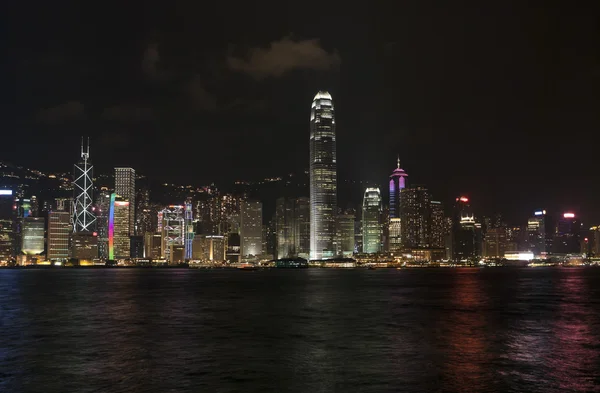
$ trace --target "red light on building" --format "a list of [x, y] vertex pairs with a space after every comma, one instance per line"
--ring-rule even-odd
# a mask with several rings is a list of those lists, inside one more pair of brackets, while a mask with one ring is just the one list
[[464, 197], [460, 197], [459, 199], [461, 202], [465, 202], [465, 203], [469, 201], [469, 200], [468, 198], [463, 196]]
[[93, 232], [93, 236], [97, 236], [97, 232]]

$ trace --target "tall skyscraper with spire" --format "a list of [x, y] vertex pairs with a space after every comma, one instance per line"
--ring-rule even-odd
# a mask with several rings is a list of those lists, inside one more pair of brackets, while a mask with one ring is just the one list
[[310, 204], [311, 208], [310, 221], [310, 259], [321, 259], [335, 256], [336, 248], [335, 240], [336, 236], [337, 192], [336, 134], [334, 108], [331, 95], [325, 91], [319, 91], [314, 97], [311, 108], [310, 123]]
[[405, 188], [405, 178], [408, 176], [404, 170], [400, 166], [400, 160], [398, 156], [397, 163], [397, 167], [390, 176], [389, 188], [389, 192], [390, 218], [400, 218], [401, 214], [400, 209], [401, 205], [400, 204], [401, 190]]
[[93, 166], [91, 163], [90, 156], [89, 137], [86, 150], [84, 151], [83, 137], [82, 139], [81, 148], [81, 158], [78, 163], [74, 165], [73, 180], [74, 197], [73, 210], [73, 229], [75, 233], [84, 232], [91, 232], [95, 231], [96, 218], [93, 212]]

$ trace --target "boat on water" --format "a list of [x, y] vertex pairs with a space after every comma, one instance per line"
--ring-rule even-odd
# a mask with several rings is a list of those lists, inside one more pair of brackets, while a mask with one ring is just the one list
[[250, 264], [240, 264], [242, 265], [238, 266], [238, 270], [244, 270], [248, 271], [257, 270], [259, 269], [254, 265]]

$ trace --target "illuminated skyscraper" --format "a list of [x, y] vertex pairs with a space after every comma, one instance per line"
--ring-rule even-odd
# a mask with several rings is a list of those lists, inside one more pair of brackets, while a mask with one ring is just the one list
[[22, 238], [21, 243], [21, 253], [28, 255], [38, 255], [44, 253], [45, 239], [45, 219], [41, 217], [30, 217], [32, 216], [23, 218], [23, 223], [21, 235]]
[[381, 201], [381, 196], [379, 188], [367, 188], [364, 193], [362, 214], [363, 252], [366, 253], [376, 253], [381, 252], [382, 233], [381, 220], [381, 212], [382, 208]]
[[468, 261], [477, 256], [477, 245], [475, 219], [468, 197], [461, 196], [456, 199], [452, 220], [452, 254], [453, 260], [457, 262], [464, 261]]
[[13, 204], [13, 191], [9, 189], [0, 189], [0, 262], [5, 262], [9, 260], [13, 257], [14, 243], [13, 223], [14, 219]]
[[445, 247], [445, 240], [446, 228], [444, 212], [440, 201], [433, 201], [433, 199], [430, 203], [429, 232], [430, 240], [430, 247], [439, 248]]
[[404, 247], [413, 249], [416, 248], [426, 248], [431, 247], [430, 238], [431, 199], [428, 189], [422, 186], [415, 185], [409, 188], [404, 188], [401, 192], [401, 219], [402, 241]]
[[286, 258], [295, 256], [296, 250], [295, 251], [294, 210], [294, 200], [283, 197], [281, 197], [276, 200], [275, 220], [277, 245], [277, 259]]
[[401, 235], [401, 218], [390, 218], [389, 227], [389, 252], [396, 253], [402, 250]]
[[162, 241], [162, 257], [168, 261], [171, 261], [171, 257], [170, 253], [174, 246], [180, 246], [184, 245], [185, 239], [185, 229], [184, 206], [178, 205], [171, 205], [161, 211], [159, 217], [161, 217], [162, 223], [160, 224]]
[[405, 178], [408, 176], [404, 170], [400, 168], [400, 161], [399, 156], [397, 162], [397, 167], [390, 176], [389, 188], [390, 206], [390, 218], [400, 218], [401, 214], [400, 212], [401, 206], [400, 200], [401, 196], [401, 192], [405, 187]]
[[504, 227], [498, 227], [496, 228], [489, 228], [485, 234], [484, 255], [489, 258], [504, 258], [507, 245], [506, 228]]
[[188, 260], [192, 260], [192, 254], [194, 233], [193, 222], [193, 215], [192, 204], [191, 199], [185, 202], [184, 222], [185, 228], [185, 239], [184, 243], [185, 247], [184, 259]]
[[117, 167], [115, 170], [115, 193], [128, 201], [129, 201], [129, 236], [135, 235], [135, 200], [136, 196], [135, 183], [135, 171], [133, 168], [123, 167]]
[[129, 230], [130, 226], [129, 219], [129, 201], [128, 201], [114, 193], [111, 194], [110, 203], [108, 234], [108, 256], [110, 260], [119, 259], [130, 258], [130, 243]]
[[246, 200], [241, 202], [241, 225], [240, 229], [241, 245], [241, 253], [242, 257], [249, 256], [256, 256], [262, 254], [262, 204], [260, 201]]
[[319, 91], [315, 96], [312, 103], [310, 119], [310, 200], [311, 208], [310, 241], [310, 259], [320, 259], [333, 257], [336, 251], [335, 239], [336, 235], [337, 195], [336, 131], [334, 109], [331, 95], [325, 91]]
[[108, 258], [108, 226], [111, 198], [111, 194], [107, 189], [102, 189], [97, 196], [95, 214], [96, 212], [96, 223], [98, 235], [98, 249], [99, 257], [104, 259]]
[[337, 215], [337, 235], [338, 255], [341, 255], [343, 257], [352, 257], [354, 252], [355, 234], [355, 215], [351, 213], [344, 214]]
[[93, 232], [95, 229], [95, 224], [96, 218], [93, 212], [93, 166], [91, 163], [89, 149], [89, 140], [88, 138], [87, 150], [84, 152], [82, 139], [81, 152], [81, 159], [78, 163], [74, 165], [73, 180], [74, 197], [73, 214], [73, 226], [74, 232]]
[[550, 250], [546, 250], [546, 210], [539, 210], [534, 212], [534, 216], [528, 219], [527, 228], [527, 247], [529, 251], [533, 252], [535, 256], [539, 256], [540, 254]]
[[581, 222], [574, 213], [569, 212], [562, 215], [557, 222], [553, 247], [553, 252], [561, 254], [575, 254], [581, 252], [581, 245], [580, 245], [582, 226]]
[[69, 258], [69, 241], [71, 230], [72, 230], [70, 213], [67, 211], [62, 211], [56, 210], [48, 213], [48, 236], [47, 259], [51, 261], [60, 260], [65, 260]]
[[300, 256], [298, 257], [308, 258], [310, 239], [310, 219], [309, 202], [308, 198], [303, 197], [299, 198], [286, 198], [282, 197], [277, 199], [276, 204], [275, 220], [277, 247], [277, 259]]

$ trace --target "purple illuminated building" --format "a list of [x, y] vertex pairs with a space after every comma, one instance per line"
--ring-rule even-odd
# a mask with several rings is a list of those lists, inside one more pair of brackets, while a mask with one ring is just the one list
[[401, 190], [405, 188], [405, 179], [408, 175], [400, 166], [400, 161], [399, 156], [397, 162], [397, 167], [390, 176], [389, 190], [390, 196], [390, 211], [389, 218], [400, 218], [400, 202]]

